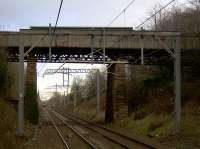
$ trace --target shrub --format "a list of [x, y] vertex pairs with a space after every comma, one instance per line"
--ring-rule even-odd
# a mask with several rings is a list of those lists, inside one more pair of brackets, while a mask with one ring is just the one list
[[30, 87], [26, 89], [25, 102], [25, 115], [26, 119], [27, 119], [33, 124], [38, 124], [39, 111], [38, 110], [37, 94], [37, 90], [35, 88], [31, 87]]
[[145, 78], [143, 82], [144, 86], [144, 88], [150, 88], [158, 86], [162, 80], [160, 76], [150, 76], [146, 78]]
[[0, 124], [0, 148], [3, 149], [9, 148], [10, 149], [14, 149], [16, 144], [16, 141], [14, 135], [16, 125], [17, 127], [17, 123], [16, 119], [17, 115], [16, 111], [7, 104], [4, 100], [0, 98], [0, 115], [1, 119]]

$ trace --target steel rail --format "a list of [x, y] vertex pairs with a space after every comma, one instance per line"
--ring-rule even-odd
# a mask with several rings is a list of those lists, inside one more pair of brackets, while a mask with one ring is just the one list
[[58, 119], [62, 121], [64, 125], [65, 125], [69, 128], [75, 133], [85, 142], [91, 147], [94, 149], [98, 149], [92, 142], [87, 139], [85, 138], [87, 137], [85, 137], [75, 129], [71, 126], [69, 126], [71, 125], [67, 123], [63, 118], [64, 117], [62, 117], [56, 113], [54, 112], [56, 111], [52, 111], [51, 109], [51, 111]]
[[62, 134], [61, 132], [56, 125], [55, 121], [53, 119], [48, 112], [48, 111], [45, 110], [45, 111], [53, 125], [56, 130], [56, 131], [61, 139], [66, 149], [70, 149]]
[[[131, 148], [126, 144], [122, 144], [124, 143], [117, 141], [117, 140], [112, 138], [105, 134], [99, 131], [94, 128], [89, 127], [84, 124], [80, 122], [81, 121], [88, 124], [89, 125], [94, 127], [99, 128], [107, 132], [115, 135], [132, 142], [134, 143], [138, 143], [136, 144], [141, 145], [148, 148], [152, 149], [156, 149], [158, 148], [154, 147], [153, 146], [142, 142], [134, 139], [130, 137], [124, 135], [116, 132], [107, 128], [104, 127], [91, 122], [89, 122], [78, 117], [70, 114], [64, 115], [59, 112], [55, 111], [51, 109], [53, 111], [57, 113], [63, 117], [65, 117], [71, 120], [75, 121], [75, 122], [80, 124], [87, 128], [100, 134], [111, 141], [116, 143], [117, 144], [118, 144], [123, 147], [133, 149]], [[77, 119], [78, 120], [80, 121], [78, 123]]]

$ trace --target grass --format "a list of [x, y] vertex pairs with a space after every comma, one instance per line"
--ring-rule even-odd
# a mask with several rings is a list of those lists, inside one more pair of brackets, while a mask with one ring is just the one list
[[93, 119], [95, 117], [96, 113], [96, 109], [88, 109], [86, 110], [79, 110], [79, 114], [83, 117], [89, 120]]
[[174, 124], [174, 120], [172, 115], [168, 114], [159, 114], [161, 115], [154, 114], [150, 114], [146, 115], [143, 119], [139, 120], [134, 120], [133, 116], [131, 116], [125, 119], [118, 122], [117, 121], [117, 125], [123, 128], [127, 128], [133, 131], [136, 135], [150, 137], [160, 142], [166, 143], [167, 145], [171, 145], [178, 149], [182, 149], [186, 148], [187, 149], [200, 148], [200, 116], [198, 115], [194, 115], [190, 113], [186, 113], [188, 114], [182, 114], [181, 129], [181, 133], [179, 134], [175, 134]]
[[190, 115], [188, 114], [182, 117], [183, 118], [182, 125], [182, 134], [185, 136], [191, 136], [195, 137], [200, 138], [200, 116]]
[[76, 112], [79, 112], [77, 113], [86, 119], [91, 120], [96, 122], [100, 122], [104, 121], [104, 112], [103, 112], [105, 107], [104, 106], [105, 95], [103, 95], [105, 94], [101, 95], [101, 112], [97, 114], [96, 111], [96, 97], [93, 98], [89, 100], [84, 100], [80, 102], [77, 104], [77, 108]]
[[129, 117], [118, 123], [121, 127], [123, 127], [134, 130], [135, 133], [146, 136], [148, 135], [155, 136], [162, 136], [167, 135], [171, 133], [172, 133], [172, 127], [170, 122], [170, 116], [168, 115], [161, 115], [149, 114], [144, 118], [140, 120], [134, 120], [133, 117]]
[[[183, 85], [187, 87], [187, 88], [183, 90], [183, 100], [181, 128], [181, 134], [175, 134], [174, 119], [173, 110], [174, 108], [173, 91], [171, 88], [174, 84], [169, 83], [165, 90], [161, 88], [153, 89], [152, 93], [156, 92], [156, 94], [152, 94], [149, 99], [153, 99], [144, 106], [138, 106], [137, 111], [133, 115], [109, 125], [109, 127], [118, 126], [125, 128], [132, 132], [137, 136], [146, 136], [150, 137], [155, 140], [164, 144], [174, 147], [178, 149], [191, 149], [200, 148], [200, 119], [199, 84], [200, 82], [196, 82], [188, 85]], [[95, 100], [86, 101], [82, 102], [79, 106], [79, 114], [87, 119], [94, 120], [96, 112], [95, 105]]]
[[16, 143], [16, 141], [14, 135], [15, 132], [17, 127], [16, 116], [17, 118], [16, 112], [11, 108], [1, 99], [0, 100], [0, 115], [1, 119], [0, 124], [0, 149], [13, 149]]
[[27, 141], [33, 136], [33, 128], [30, 124], [26, 122], [25, 127], [26, 132], [26, 136], [22, 138], [18, 138], [16, 135], [17, 125], [17, 113], [13, 107], [5, 102], [3, 99], [0, 99], [0, 115], [1, 119], [0, 124], [0, 149], [16, 149], [17, 146], [20, 146]]

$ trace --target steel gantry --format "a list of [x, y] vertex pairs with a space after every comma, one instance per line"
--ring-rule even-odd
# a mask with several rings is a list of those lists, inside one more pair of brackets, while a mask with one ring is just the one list
[[56, 73], [68, 74], [73, 73], [88, 73], [95, 72], [98, 70], [96, 69], [73, 69], [67, 68], [63, 68], [61, 69], [46, 69], [43, 75], [43, 76], [46, 75], [52, 75]]

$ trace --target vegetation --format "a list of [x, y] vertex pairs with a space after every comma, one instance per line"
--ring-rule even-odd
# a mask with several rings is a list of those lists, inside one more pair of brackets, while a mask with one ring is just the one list
[[0, 149], [15, 149], [17, 145], [18, 146], [21, 146], [21, 144], [28, 140], [33, 134], [32, 133], [32, 129], [29, 124], [27, 126], [27, 121], [25, 125], [26, 129], [26, 136], [23, 138], [19, 138], [16, 136], [17, 128], [17, 113], [14, 105], [10, 104], [8, 100], [6, 100], [7, 98], [7, 90], [12, 81], [11, 82], [12, 79], [8, 73], [8, 68], [6, 56], [5, 51], [4, 52], [1, 48], [0, 53], [0, 97], [1, 95], [0, 102], [0, 119], [1, 117], [0, 126]]
[[13, 149], [14, 147], [14, 143], [16, 142], [13, 142], [14, 138], [14, 134], [13, 134], [16, 130], [15, 131], [16, 123], [17, 123], [16, 120], [17, 115], [16, 111], [8, 106], [3, 99], [0, 99], [0, 115], [1, 119], [0, 124], [0, 134], [1, 132], [0, 139], [0, 149], [7, 148]]
[[[173, 79], [174, 81], [173, 63], [170, 63], [164, 66], [159, 66], [159, 72], [154, 74], [149, 74], [142, 79], [138, 80], [131, 80], [133, 81], [127, 85], [131, 88], [128, 92], [130, 112], [135, 112], [141, 109], [145, 109], [140, 111], [137, 117], [144, 117], [146, 112], [147, 113], [151, 112], [156, 113], [160, 113], [164, 112], [171, 113], [173, 108], [174, 94], [174, 86]], [[164, 9], [154, 16], [152, 22], [148, 24], [153, 30], [160, 31], [178, 31], [183, 33], [187, 33], [200, 34], [200, 19], [196, 19], [200, 17], [200, 5], [199, 1], [193, 0], [194, 1], [189, 1], [189, 5], [186, 7], [178, 7], [174, 6], [169, 10]], [[195, 98], [199, 97], [199, 93], [197, 93], [192, 86], [200, 85], [198, 83], [200, 72], [200, 57], [199, 53], [193, 53], [192, 51], [189, 53], [183, 54], [191, 57], [193, 63], [187, 66], [182, 65], [183, 83], [182, 87], [183, 89], [183, 104], [185, 104], [191, 100]], [[153, 11], [157, 12], [162, 6], [160, 5], [156, 5]], [[197, 82], [188, 83], [195, 80]], [[183, 59], [183, 65], [185, 60]], [[195, 83], [197, 85], [191, 85]], [[193, 94], [194, 90], [196, 94], [194, 92]]]
[[[154, 17], [149, 25], [150, 25], [152, 29], [159, 31], [177, 31], [187, 33], [200, 33], [200, 27], [199, 29], [200, 24], [200, 20], [197, 18], [200, 18], [200, 2], [197, 0], [190, 0], [192, 1], [188, 1], [185, 5], [178, 6], [174, 6], [169, 10], [165, 9], [161, 11], [156, 15]], [[158, 3], [154, 8], [152, 13], [156, 12], [162, 7], [161, 4]]]
[[[73, 101], [74, 97], [74, 96], [76, 92], [76, 96], [79, 97], [78, 100], [90, 100], [95, 98], [93, 97], [96, 97], [97, 92], [97, 88], [96, 86], [97, 82], [97, 78], [96, 73], [92, 72], [88, 74], [87, 75], [85, 79], [79, 78], [81, 77], [76, 77], [73, 82], [72, 84], [71, 93], [72, 91], [71, 98]], [[105, 77], [103, 73], [104, 72], [100, 72], [100, 92], [105, 92]]]
[[[199, 123], [200, 121], [199, 116], [200, 104], [199, 100], [200, 96], [199, 86], [200, 82], [199, 80], [200, 70], [200, 57], [199, 53], [200, 52], [196, 53], [192, 51], [187, 53], [182, 53], [184, 58], [185, 55], [190, 57], [193, 61], [192, 64], [185, 66], [184, 64], [185, 58], [182, 59], [182, 72], [183, 76], [182, 81], [182, 110], [181, 133], [177, 136], [175, 135], [174, 126], [174, 86], [173, 65], [169, 64], [165, 66], [159, 66], [159, 72], [152, 74], [148, 74], [139, 80], [132, 80], [130, 84], [128, 84], [131, 89], [128, 91], [129, 103], [129, 111], [130, 117], [120, 122], [119, 121], [119, 125], [124, 127], [133, 129], [136, 133], [151, 137], [154, 137], [162, 140], [162, 142], [169, 142], [178, 148], [199, 148], [200, 146], [199, 138], [200, 132], [195, 130], [199, 130]], [[194, 0], [185, 8], [174, 7], [170, 10], [164, 10], [155, 16], [153, 20], [149, 25], [153, 30], [162, 31], [178, 31], [184, 34], [191, 33], [194, 35], [200, 34], [200, 20], [196, 18], [200, 18], [200, 3]]]
[[28, 87], [27, 89], [26, 87], [25, 103], [25, 115], [26, 119], [30, 121], [33, 124], [38, 124], [39, 116], [38, 105], [37, 98], [38, 100], [37, 90], [33, 87]]
[[17, 128], [17, 113], [13, 106], [7, 103], [7, 102], [0, 98], [0, 115], [1, 119], [0, 124], [0, 149], [16, 149], [16, 146], [20, 147], [23, 149], [22, 144], [23, 144], [31, 138], [33, 137], [33, 128], [26, 120], [25, 124], [26, 136], [25, 136], [22, 138], [20, 138], [16, 136]]
[[[199, 36], [200, 34], [200, 4], [199, 0], [190, 0], [180, 6], [174, 6], [170, 9], [165, 9], [161, 11], [157, 14], [154, 17], [148, 25], [149, 27], [150, 25], [150, 29], [158, 31], [172, 31], [181, 32], [183, 36], [184, 35], [195, 36]], [[189, 60], [190, 61], [191, 61], [189, 66], [182, 66], [184, 73], [184, 79], [197, 79], [200, 74], [200, 68], [199, 70], [200, 64], [200, 53], [195, 51], [189, 50], [191, 51], [183, 51], [182, 54], [182, 62], [183, 64]], [[184, 47], [188, 44], [187, 39], [183, 38], [182, 37], [181, 43]], [[158, 3], [154, 8], [153, 13], [159, 10], [162, 6]]]

